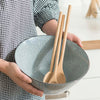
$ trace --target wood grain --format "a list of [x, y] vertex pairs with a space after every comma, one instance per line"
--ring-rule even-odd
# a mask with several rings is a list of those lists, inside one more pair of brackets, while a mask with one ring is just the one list
[[85, 50], [89, 50], [96, 49], [100, 49], [100, 40], [93, 40], [89, 41], [82, 41], [84, 51]]

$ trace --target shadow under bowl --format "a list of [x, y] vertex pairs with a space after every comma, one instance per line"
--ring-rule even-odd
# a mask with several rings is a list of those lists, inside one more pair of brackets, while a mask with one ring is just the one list
[[81, 48], [76, 44], [68, 40], [67, 40], [65, 52], [64, 59], [63, 68], [67, 81], [65, 84], [53, 84], [43, 83], [43, 79], [46, 73], [49, 71], [52, 54], [53, 47], [54, 41], [54, 36], [36, 36], [38, 37], [33, 37], [27, 40], [26, 40], [20, 44], [17, 48], [15, 52], [15, 60], [18, 65], [22, 71], [32, 79], [32, 85], [37, 88], [44, 91], [45, 94], [58, 94], [67, 90], [77, 83], [87, 72], [89, 68], [89, 60], [87, 55], [83, 49]]

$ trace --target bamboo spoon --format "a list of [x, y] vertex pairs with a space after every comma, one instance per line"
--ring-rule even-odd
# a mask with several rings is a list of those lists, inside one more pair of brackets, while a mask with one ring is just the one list
[[58, 40], [59, 34], [61, 23], [62, 16], [62, 12], [60, 12], [58, 23], [57, 30], [55, 38], [53, 51], [52, 56], [50, 68], [49, 72], [44, 76], [43, 82], [48, 83], [48, 82], [50, 79], [53, 73], [54, 60], [56, 51], [57, 44]]
[[[70, 11], [71, 9], [71, 5], [69, 5], [68, 10], [67, 18], [66, 22], [65, 31], [63, 39], [63, 41], [61, 53], [61, 57], [59, 63], [60, 64], [58, 64], [60, 49], [61, 43], [62, 33], [60, 33], [58, 45], [56, 59], [55, 65], [55, 69], [53, 74], [49, 82], [50, 83], [65, 83], [66, 82], [66, 78], [63, 71], [63, 62], [65, 49], [67, 36], [67, 32], [69, 20]], [[63, 31], [64, 17], [62, 20], [62, 21], [61, 31], [59, 32], [63, 32]]]
[[65, 50], [66, 43], [67, 37], [67, 33], [69, 21], [70, 12], [71, 8], [71, 4], [68, 9], [68, 11], [66, 23], [64, 36], [63, 41], [62, 48], [60, 61], [59, 62], [58, 71], [59, 75], [58, 73], [57, 78], [58, 83], [65, 83], [66, 82], [66, 78], [63, 71], [63, 62]]
[[56, 56], [55, 67], [54, 72], [50, 80], [49, 79], [49, 83], [58, 83], [57, 79], [56, 75], [57, 77], [58, 67], [59, 56], [61, 44], [63, 30], [64, 23], [65, 15], [62, 16], [62, 21], [60, 31], [58, 43], [57, 52]]

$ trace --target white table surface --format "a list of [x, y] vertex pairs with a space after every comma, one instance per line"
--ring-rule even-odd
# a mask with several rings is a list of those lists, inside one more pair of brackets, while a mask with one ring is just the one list
[[[92, 18], [86, 18], [85, 16], [89, 6], [90, 2], [90, 0], [59, 0], [60, 8], [63, 13], [66, 14], [67, 10], [68, 4], [71, 4], [72, 6], [71, 14], [70, 18], [70, 22], [68, 31], [77, 35], [82, 41], [85, 40], [100, 40], [100, 14], [96, 19]], [[68, 98], [58, 99], [53, 99], [56, 100], [100, 100], [100, 59], [100, 49], [96, 50], [87, 50], [86, 53], [88, 54], [90, 62], [90, 68], [88, 72], [81, 81], [70, 89], [70, 96]], [[37, 29], [39, 35], [43, 34], [37, 27]]]

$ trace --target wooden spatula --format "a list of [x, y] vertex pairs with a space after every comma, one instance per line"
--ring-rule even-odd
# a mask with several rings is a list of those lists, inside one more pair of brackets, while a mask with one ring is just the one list
[[[71, 9], [71, 5], [69, 5], [68, 10], [67, 18], [66, 22], [65, 31], [63, 39], [62, 50], [61, 48], [61, 53], [60, 62], [59, 59], [59, 57], [61, 45], [62, 34], [63, 30], [64, 18], [63, 19], [64, 15], [63, 14], [62, 21], [61, 31], [60, 32], [58, 45], [56, 57], [55, 68], [54, 73], [51, 78], [49, 82], [50, 83], [60, 83], [58, 84], [62, 83], [61, 84], [66, 82], [66, 78], [64, 74], [63, 67], [63, 62], [65, 49], [67, 37], [67, 32], [69, 20], [70, 11]], [[58, 65], [58, 60], [59, 62], [59, 63]]]
[[60, 60], [59, 61], [58, 71], [57, 75], [57, 79], [58, 83], [62, 83], [61, 84], [66, 82], [67, 80], [64, 74], [63, 67], [63, 63], [65, 50], [67, 37], [68, 29], [69, 19], [70, 15], [71, 5], [69, 5], [67, 17], [65, 28], [65, 30], [64, 34], [62, 47]]
[[53, 51], [52, 56], [50, 68], [49, 72], [44, 76], [43, 82], [48, 83], [53, 73], [54, 62], [56, 50], [58, 41], [59, 34], [61, 25], [62, 16], [62, 12], [60, 12], [58, 23], [57, 31], [56, 34], [55, 38]]
[[[58, 44], [57, 51], [55, 64], [55, 68], [52, 76], [49, 81], [49, 83], [58, 83], [57, 77], [59, 73], [58, 72], [59, 68], [58, 70], [58, 64], [60, 51], [61, 45], [62, 35], [63, 31], [64, 21], [65, 16], [63, 14], [62, 19], [62, 21], [60, 31]], [[65, 75], [64, 78], [65, 79]], [[65, 81], [66, 80], [64, 80], [64, 81]]]

